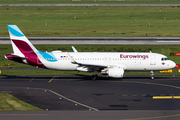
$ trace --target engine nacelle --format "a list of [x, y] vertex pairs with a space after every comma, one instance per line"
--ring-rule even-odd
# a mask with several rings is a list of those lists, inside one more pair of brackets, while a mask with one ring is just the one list
[[124, 75], [124, 69], [122, 68], [109, 68], [107, 71], [109, 77], [120, 78], [122, 78]]

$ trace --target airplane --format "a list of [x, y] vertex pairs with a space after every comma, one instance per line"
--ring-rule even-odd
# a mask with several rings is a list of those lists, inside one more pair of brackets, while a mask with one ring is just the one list
[[72, 45], [73, 52], [51, 51], [53, 52], [43, 52], [36, 49], [16, 25], [8, 25], [7, 24], [10, 37], [13, 50], [14, 53], [3, 56], [7, 59], [17, 62], [49, 69], [67, 71], [74, 71], [95, 72], [92, 76], [92, 80], [96, 80], [98, 76], [97, 75], [99, 72], [103, 75], [108, 75], [109, 77], [118, 78], [123, 78], [124, 76], [124, 72], [127, 71], [150, 71], [151, 73], [151, 79], [154, 79], [154, 76], [153, 71], [161, 70], [165, 70], [173, 68], [176, 66], [175, 62], [174, 62], [170, 60], [164, 55], [158, 53], [146, 52], [78, 52]]

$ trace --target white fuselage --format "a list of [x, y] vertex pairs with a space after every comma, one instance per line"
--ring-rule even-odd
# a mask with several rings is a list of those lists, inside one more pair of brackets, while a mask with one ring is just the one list
[[[172, 68], [176, 65], [175, 64], [173, 61], [169, 60], [162, 60], [163, 58], [167, 58], [167, 57], [161, 54], [153, 53], [142, 53], [136, 52], [138, 53], [126, 52], [118, 52], [120, 53], [111, 52], [107, 53], [103, 52], [79, 52], [77, 53], [69, 53], [72, 58], [78, 63], [91, 64], [95, 66], [98, 65], [102, 65], [112, 67], [121, 67], [128, 71], [135, 71], [139, 70], [140, 71], [163, 70]], [[40, 59], [41, 61], [46, 67], [50, 69], [63, 70], [78, 70], [76, 69], [80, 66], [77, 64], [72, 64], [66, 52], [51, 52], [54, 54], [55, 58], [57, 61], [51, 62], [52, 61], [47, 61], [48, 58], [44, 59], [42, 58]], [[87, 70], [88, 71], [93, 71], [94, 69], [95, 68]]]

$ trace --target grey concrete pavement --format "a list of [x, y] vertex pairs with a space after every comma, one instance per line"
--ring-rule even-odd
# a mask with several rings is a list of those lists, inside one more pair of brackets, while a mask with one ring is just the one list
[[[5, 93], [5, 92], [9, 93], [22, 100], [31, 104], [39, 107], [45, 110], [48, 109], [48, 111], [34, 111], [24, 112], [20, 111], [0, 112], [0, 118], [4, 120], [11, 120], [9, 119], [18, 120], [37, 120], [55, 120], [59, 119], [68, 120], [102, 120], [100, 119], [107, 120], [113, 119], [114, 120], [144, 119], [148, 119], [153, 120], [153, 119], [174, 120], [179, 120], [180, 116], [180, 99], [160, 99], [156, 100], [151, 97], [154, 96], [161, 96], [163, 95], [168, 96], [170, 95], [179, 96], [180, 90], [180, 76], [156, 76], [154, 80], [150, 80], [149, 76], [126, 76], [121, 80], [104, 77], [100, 76], [100, 79], [96, 81], [91, 81], [91, 76], [0, 76], [0, 92]], [[89, 108], [80, 104], [75, 105], [74, 101], [78, 102], [91, 107], [99, 110], [97, 111]], [[62, 95], [62, 99], [58, 99], [61, 97], [58, 95]], [[53, 79], [50, 83], [49, 81], [53, 78]], [[63, 98], [63, 96], [67, 98]], [[54, 91], [55, 93], [51, 92]]]
[[[146, 44], [151, 45], [180, 45], [180, 38], [178, 37], [28, 37], [29, 40], [34, 44], [72, 44], [70, 45], [75, 44], [122, 44], [137, 45], [135, 44], [144, 45]], [[0, 44], [11, 44], [10, 39], [9, 37], [0, 37]]]

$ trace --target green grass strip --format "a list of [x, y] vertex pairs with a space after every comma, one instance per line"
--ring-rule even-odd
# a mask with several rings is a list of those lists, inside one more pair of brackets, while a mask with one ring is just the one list
[[16, 98], [10, 94], [6, 93], [0, 93], [0, 111], [38, 111], [43, 109], [41, 109], [36, 107], [22, 101]]
[[[86, 72], [70, 71], [63, 71], [47, 70], [5, 70], [3, 71], [2, 69], [1, 74], [2, 75], [6, 75], [4, 76], [9, 75], [7, 76], [12, 75], [16, 75], [14, 76], [19, 75], [93, 75], [93, 72]], [[150, 71], [125, 71], [125, 75], [150, 75]], [[180, 75], [180, 73], [178, 73], [178, 69], [173, 69], [172, 73], [160, 73], [160, 71], [154, 71], [154, 74], [157, 75]], [[97, 75], [101, 75], [100, 73]]]
[[45, 4], [49, 3], [54, 4], [52, 3], [56, 4], [71, 3], [85, 4], [92, 3], [96, 4], [97, 3], [107, 3], [111, 4], [120, 3], [118, 4], [125, 3], [132, 3], [130, 4], [137, 3], [146, 3], [144, 4], [153, 3], [179, 3], [179, 0], [0, 0], [1, 5], [2, 3], [5, 4], [5, 3], [8, 4], [8, 3], [11, 4], [27, 4], [25, 3], [34, 4]]
[[157, 6], [152, 7], [148, 6], [147, 7], [141, 6], [75, 6], [77, 7], [71, 6], [24, 6], [2, 6], [0, 9], [0, 28], [0, 37], [5, 37], [9, 36], [7, 25], [13, 24], [18, 26], [23, 32], [27, 37], [180, 37], [179, 27], [180, 25], [179, 19], [180, 21], [180, 7], [170, 6]]

